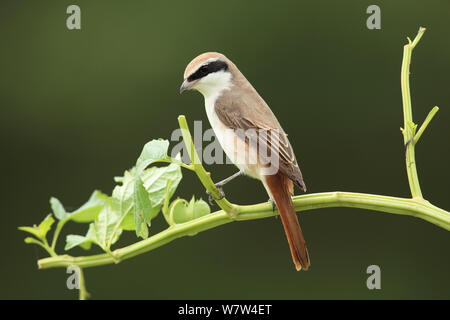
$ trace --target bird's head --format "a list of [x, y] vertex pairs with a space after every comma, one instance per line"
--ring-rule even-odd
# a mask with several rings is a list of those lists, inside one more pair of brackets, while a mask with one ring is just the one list
[[230, 87], [232, 76], [232, 63], [222, 54], [214, 52], [208, 52], [200, 55], [193, 59], [186, 67], [184, 75], [184, 80], [180, 88], [180, 94], [185, 91], [194, 89], [202, 93], [206, 97], [218, 94], [223, 90]]

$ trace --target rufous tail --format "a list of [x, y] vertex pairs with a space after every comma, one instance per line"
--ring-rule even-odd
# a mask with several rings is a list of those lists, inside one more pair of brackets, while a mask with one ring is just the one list
[[289, 245], [293, 261], [297, 270], [301, 269], [306, 270], [310, 267], [310, 260], [307, 248], [295, 210], [291, 196], [293, 189], [292, 181], [287, 177], [280, 173], [276, 173], [278, 174], [265, 176], [267, 185], [271, 192], [278, 209]]

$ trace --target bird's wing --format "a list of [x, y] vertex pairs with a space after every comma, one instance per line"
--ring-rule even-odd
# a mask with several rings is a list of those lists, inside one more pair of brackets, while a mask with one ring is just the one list
[[222, 123], [226, 126], [234, 130], [239, 137], [248, 142], [251, 140], [260, 147], [266, 148], [267, 152], [261, 154], [267, 154], [265, 161], [270, 161], [270, 155], [276, 151], [279, 156], [279, 171], [288, 177], [298, 186], [306, 192], [306, 187], [294, 153], [286, 134], [282, 128], [274, 115], [263, 99], [258, 96], [245, 100], [236, 95], [226, 97], [222, 97], [215, 102], [215, 112]]

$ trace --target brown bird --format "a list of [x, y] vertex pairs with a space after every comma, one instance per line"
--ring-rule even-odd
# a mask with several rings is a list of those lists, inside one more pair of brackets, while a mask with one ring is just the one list
[[296, 214], [292, 200], [293, 190], [293, 183], [306, 192], [306, 187], [294, 153], [286, 135], [272, 111], [250, 83], [233, 63], [221, 53], [210, 52], [199, 55], [187, 65], [184, 75], [184, 81], [180, 89], [180, 93], [193, 88], [203, 94], [205, 101], [206, 112], [217, 139], [228, 157], [241, 171], [215, 185], [220, 188], [226, 183], [243, 174], [260, 180], [264, 185], [271, 199], [277, 206], [289, 244], [294, 264], [297, 270], [303, 269], [307, 270], [310, 265], [310, 260], [306, 244]]

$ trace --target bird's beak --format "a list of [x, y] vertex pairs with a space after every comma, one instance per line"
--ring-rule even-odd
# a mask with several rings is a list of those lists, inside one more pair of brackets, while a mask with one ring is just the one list
[[189, 82], [186, 78], [182, 84], [180, 88], [180, 94], [184, 93], [183, 92], [191, 89], [195, 83], [195, 81]]

